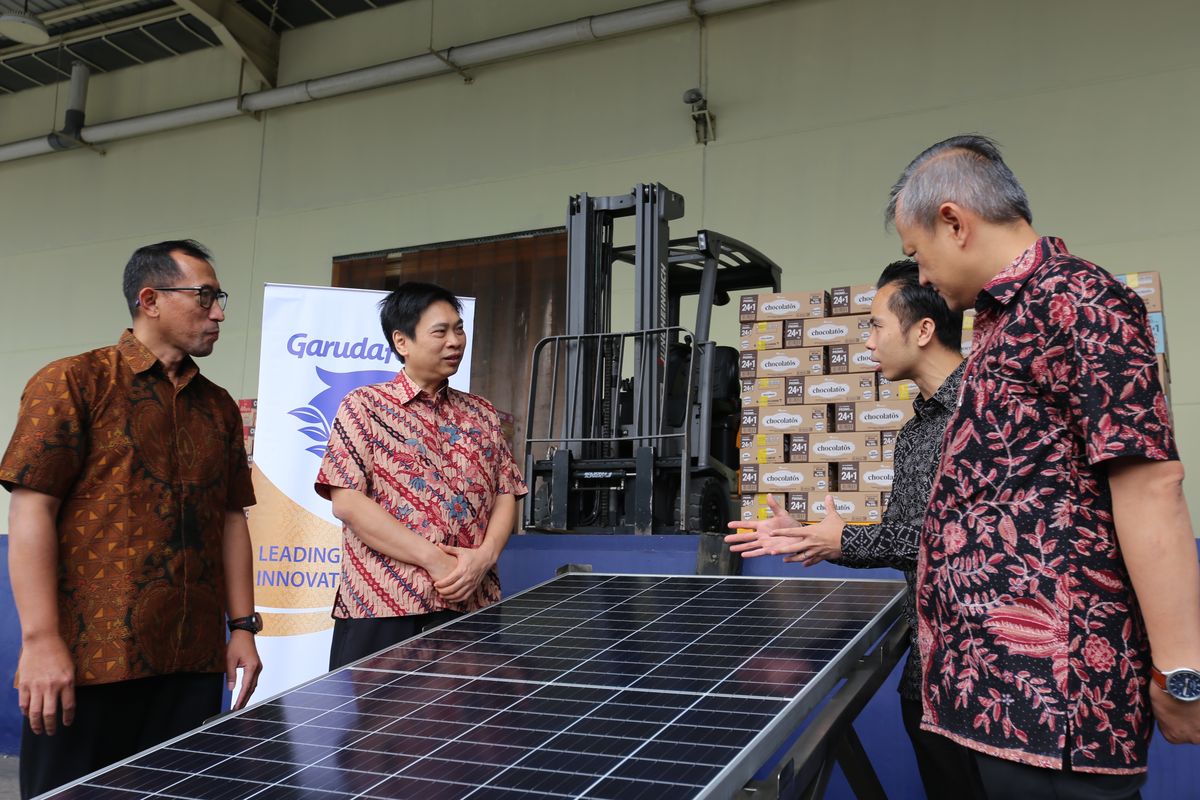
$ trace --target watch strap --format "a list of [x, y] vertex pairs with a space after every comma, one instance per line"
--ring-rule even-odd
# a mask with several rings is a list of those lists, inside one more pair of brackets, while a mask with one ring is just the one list
[[1153, 682], [1156, 685], [1163, 691], [1167, 690], [1165, 674], [1152, 664], [1150, 666], [1150, 675]]
[[227, 624], [230, 632], [237, 630], [245, 630], [255, 635], [262, 630], [263, 625], [262, 618], [257, 611], [251, 615], [234, 619], [230, 619]]

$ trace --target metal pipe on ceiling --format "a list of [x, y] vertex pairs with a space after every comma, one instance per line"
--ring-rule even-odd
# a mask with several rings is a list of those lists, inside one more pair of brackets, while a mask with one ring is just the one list
[[[85, 144], [99, 144], [188, 126], [406, 82], [507, 59], [680, 23], [693, 19], [772, 3], [778, 0], [665, 0], [658, 2], [468, 44], [366, 68], [210, 102], [83, 127], [79, 137]], [[0, 145], [0, 163], [54, 152], [52, 135]]]

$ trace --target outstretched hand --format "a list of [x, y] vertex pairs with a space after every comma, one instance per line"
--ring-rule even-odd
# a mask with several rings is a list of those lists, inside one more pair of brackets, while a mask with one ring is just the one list
[[724, 541], [730, 545], [731, 552], [740, 553], [744, 559], [770, 554], [762, 547], [762, 542], [780, 536], [781, 531], [796, 529], [799, 523], [786, 512], [773, 495], [768, 495], [767, 504], [772, 516], [766, 519], [744, 521], [736, 520], [728, 522], [727, 527], [738, 532], [724, 536]]
[[740, 553], [745, 558], [767, 555], [785, 555], [784, 562], [801, 563], [805, 566], [812, 566], [824, 560], [835, 559], [841, 556], [841, 537], [845, 522], [836, 512], [832, 495], [826, 495], [825, 502], [827, 514], [821, 522], [803, 526], [787, 514], [772, 497], [768, 497], [768, 506], [772, 512], [772, 517], [765, 520], [737, 521], [729, 523], [729, 527], [750, 530], [727, 535], [724, 540], [731, 545], [731, 551]]

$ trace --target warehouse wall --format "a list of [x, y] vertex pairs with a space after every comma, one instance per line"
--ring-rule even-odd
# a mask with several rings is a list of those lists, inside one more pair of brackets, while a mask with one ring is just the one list
[[[680, 235], [705, 225], [743, 239], [784, 265], [786, 290], [868, 281], [899, 252], [897, 239], [882, 229], [881, 212], [890, 183], [916, 151], [947, 134], [973, 130], [995, 135], [1031, 195], [1038, 230], [1063, 236], [1073, 250], [1116, 272], [1157, 269], [1164, 275], [1168, 337], [1174, 344], [1172, 394], [1194, 520], [1200, 515], [1200, 376], [1190, 370], [1184, 326], [1200, 295], [1200, 273], [1192, 266], [1200, 241], [1194, 194], [1200, 179], [1200, 51], [1193, 45], [1200, 7], [1184, 0], [951, 3], [946, 0], [785, 0], [762, 8], [476, 69], [472, 85], [448, 76], [112, 144], [103, 156], [84, 150], [0, 165], [0, 316], [6, 327], [0, 349], [0, 434], [7, 439], [24, 379], [47, 360], [114, 341], [126, 320], [118, 289], [120, 268], [136, 245], [169, 237], [194, 236], [214, 248], [222, 281], [232, 298], [221, 341], [203, 369], [237, 396], [255, 395], [263, 282], [328, 283], [334, 255], [560, 225], [568, 195], [624, 193], [637, 181], [661, 181], [687, 197], [688, 215], [673, 230]], [[412, 0], [284, 35], [281, 84], [468, 42], [636, 4], [627, 0]], [[216, 49], [92, 78], [88, 109], [91, 124], [236, 93], [239, 66]], [[61, 86], [0, 98], [0, 143], [46, 133], [60, 116], [65, 92]], [[704, 82], [717, 120], [717, 142], [696, 146], [682, 91]], [[733, 307], [718, 315], [716, 333], [728, 343], [736, 336]]]

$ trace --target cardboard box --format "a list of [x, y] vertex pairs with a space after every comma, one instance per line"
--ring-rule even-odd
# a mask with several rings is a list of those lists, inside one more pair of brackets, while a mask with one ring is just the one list
[[822, 405], [810, 406], [758, 407], [743, 408], [741, 415], [741, 433], [746, 434], [777, 433], [821, 433], [827, 431], [827, 407]]
[[780, 433], [770, 434], [762, 434], [742, 433], [739, 438], [740, 444], [739, 451], [740, 463], [744, 464], [753, 463], [784, 463], [786, 459], [786, 446], [785, 435]]
[[742, 464], [740, 472], [740, 489], [743, 494], [751, 492], [765, 493], [774, 492], [811, 491], [826, 491], [832, 489], [833, 464], [817, 463], [758, 464]]
[[1165, 390], [1170, 386], [1171, 378], [1169, 364], [1165, 355], [1157, 355], [1158, 373], [1160, 383]]
[[894, 461], [895, 445], [898, 438], [898, 431], [894, 430], [879, 430], [881, 451], [881, 461], [886, 461], [890, 462]]
[[770, 351], [756, 351], [756, 377], [780, 377], [810, 375], [822, 375], [825, 371], [825, 355], [824, 348], [818, 347], [808, 348], [788, 348]]
[[830, 311], [830, 316], [837, 316], [857, 314], [869, 314], [871, 310], [871, 305], [877, 291], [875, 285], [871, 284], [840, 287], [834, 287], [830, 293], [831, 302]]
[[783, 334], [784, 321], [774, 321], [772, 322], [742, 322], [740, 326], [740, 350], [746, 351], [782, 349], [784, 345]]
[[788, 378], [785, 396], [787, 404], [826, 404], [841, 401], [873, 401], [877, 395], [874, 374], [858, 373], [838, 376], [826, 375]]
[[243, 426], [256, 426], [257, 402], [257, 398], [246, 398], [237, 400], [242, 420]]
[[[829, 294], [822, 290], [808, 292], [747, 295], [742, 296], [739, 317], [742, 321], [766, 321], [828, 316]], [[754, 297], [753, 317], [747, 316], [749, 310], [748, 297]]]
[[785, 320], [783, 323], [783, 339], [785, 348], [800, 348], [804, 346], [804, 338], [803, 334], [804, 326], [804, 319], [799, 319]]
[[880, 375], [877, 381], [877, 392], [879, 401], [905, 400], [912, 401], [920, 396], [920, 390], [916, 383], [910, 380], [889, 381]]
[[960, 351], [964, 356], [970, 353], [972, 345], [974, 333], [974, 325], [976, 313], [974, 309], [969, 309], [963, 312], [963, 324], [960, 342]]
[[769, 494], [756, 494], [743, 494], [741, 498], [741, 507], [740, 520], [745, 521], [770, 519], [773, 515], [767, 501], [769, 497], [774, 496], [778, 504], [782, 507], [786, 507], [787, 500], [786, 495], [781, 493]]
[[836, 466], [836, 488], [840, 491], [890, 491], [894, 478], [894, 467], [892, 461], [886, 462], [839, 462]]
[[803, 345], [807, 347], [862, 343], [868, 339], [871, 331], [869, 314], [803, 320]]
[[741, 378], [741, 400], [743, 407], [754, 406], [770, 406], [781, 405], [785, 404], [786, 378]]
[[[835, 508], [844, 521], [850, 523], [877, 523], [881, 521], [883, 509], [880, 492], [835, 492], [834, 497]], [[789, 493], [787, 500], [788, 514], [801, 521], [818, 522], [824, 519], [826, 513], [825, 504], [825, 493], [800, 493]]]
[[882, 461], [881, 432], [857, 432], [855, 433], [825, 433], [793, 434], [788, 441], [788, 459], [789, 463], [802, 462], [815, 462], [834, 463], [844, 461]]
[[1145, 272], [1128, 273], [1113, 276], [1118, 280], [1124, 283], [1136, 292], [1143, 301], [1148, 312], [1163, 312], [1163, 295], [1160, 274], [1154, 270]]
[[869, 430], [898, 430], [909, 420], [916, 416], [911, 399], [890, 401], [859, 402], [851, 403], [836, 403], [831, 418], [831, 429], [836, 432], [849, 432]]
[[752, 378], [757, 376], [758, 351], [750, 350], [742, 350], [739, 354], [739, 377], [743, 379]]
[[864, 343], [847, 344], [831, 345], [826, 348], [829, 374], [862, 373], [874, 373], [878, 366], [872, 358], [871, 352]]
[[1164, 317], [1162, 311], [1148, 313], [1151, 331], [1154, 341], [1156, 354], [1162, 355], [1167, 353], [1167, 342]]

